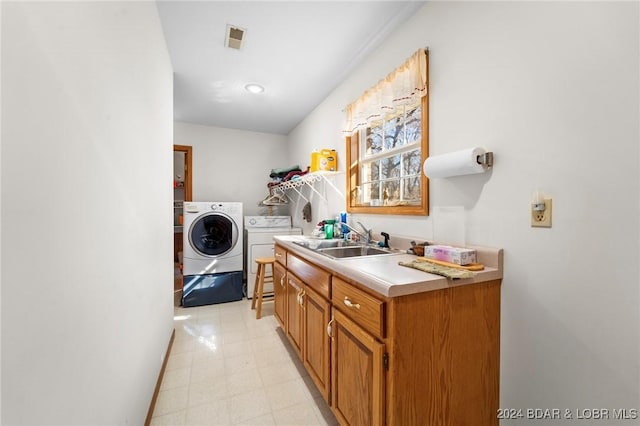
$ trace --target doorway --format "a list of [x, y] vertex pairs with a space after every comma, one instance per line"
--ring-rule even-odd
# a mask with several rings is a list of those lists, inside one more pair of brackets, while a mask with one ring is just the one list
[[184, 201], [192, 201], [192, 184], [191, 180], [192, 150], [192, 146], [174, 145], [173, 154], [174, 160], [173, 173], [174, 215], [174, 262], [181, 263], [181, 258], [183, 239], [183, 235]]
[[174, 237], [174, 249], [173, 253], [174, 257], [174, 305], [179, 306], [181, 302], [183, 285], [182, 272], [182, 266], [184, 210], [184, 201], [192, 201], [192, 146], [174, 145], [173, 148], [173, 215]]

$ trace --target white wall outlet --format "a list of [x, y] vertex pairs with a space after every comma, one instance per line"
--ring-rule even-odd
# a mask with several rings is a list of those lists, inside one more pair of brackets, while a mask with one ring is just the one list
[[543, 199], [544, 209], [540, 209], [542, 203], [536, 204], [531, 204], [531, 227], [543, 227], [550, 228], [552, 225], [552, 199], [548, 198]]

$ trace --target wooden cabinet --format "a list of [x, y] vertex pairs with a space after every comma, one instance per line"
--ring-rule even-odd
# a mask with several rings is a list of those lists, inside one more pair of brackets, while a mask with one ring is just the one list
[[372, 296], [337, 277], [334, 277], [332, 287], [332, 303], [346, 314], [350, 318], [370, 333], [381, 339], [385, 336], [384, 311], [385, 302]]
[[275, 245], [274, 248], [274, 256], [275, 260], [283, 266], [285, 267], [287, 266], [286, 261], [287, 252], [285, 248], [281, 247], [282, 246]]
[[500, 278], [395, 297], [385, 297], [343, 274], [331, 273], [280, 246], [276, 246], [276, 253], [281, 253], [278, 277], [284, 276], [285, 290], [276, 294], [276, 307], [282, 300], [285, 312], [280, 315], [287, 335], [319, 390], [328, 402], [341, 425], [363, 426], [378, 425], [401, 426], [407, 425], [496, 426], [499, 390]]
[[286, 264], [288, 270], [297, 276], [306, 285], [314, 289], [319, 294], [328, 300], [330, 297], [331, 274], [323, 269], [293, 254], [288, 252]]
[[300, 358], [302, 358], [303, 332], [303, 304], [302, 300], [304, 288], [304, 284], [296, 277], [292, 273], [287, 273], [286, 284], [286, 301], [287, 307], [285, 332], [288, 338]]
[[285, 328], [286, 320], [286, 292], [287, 288], [286, 279], [286, 270], [283, 265], [276, 261], [274, 265], [273, 288], [274, 286], [274, 313], [275, 317], [283, 329]]
[[384, 397], [384, 366], [385, 346], [334, 307], [331, 326], [332, 340], [332, 355], [331, 359], [332, 367], [332, 395], [331, 402], [332, 410], [341, 425], [363, 425], [377, 426], [385, 424], [384, 411], [385, 404]]
[[330, 340], [327, 330], [331, 314], [329, 301], [316, 292], [310, 287], [306, 285], [305, 290], [303, 303], [304, 309], [304, 327], [303, 360], [306, 368], [321, 394], [327, 402], [329, 401], [330, 381]]
[[384, 410], [385, 405], [384, 394], [385, 371], [387, 356], [383, 339], [385, 332], [384, 312], [385, 302], [372, 296], [337, 277], [333, 277], [332, 284], [332, 358], [332, 410], [342, 425], [385, 425]]
[[[324, 399], [328, 402], [330, 391], [330, 346], [327, 328], [331, 316], [329, 297], [331, 278], [330, 273], [288, 252], [286, 258], [288, 280], [295, 286], [302, 289], [298, 307], [291, 302], [286, 306], [289, 310], [287, 314], [291, 316], [291, 309], [297, 316], [299, 309], [302, 309], [302, 318], [301, 322], [303, 333], [302, 338], [298, 352], [311, 377]], [[290, 329], [289, 334], [294, 334]], [[291, 327], [291, 320], [288, 325]], [[291, 341], [294, 336], [290, 336]]]
[[425, 424], [434, 425], [498, 426], [496, 413], [499, 406], [500, 280], [487, 281], [398, 297], [390, 300], [387, 311], [387, 347], [389, 355], [389, 368], [386, 385], [386, 417], [388, 425]]

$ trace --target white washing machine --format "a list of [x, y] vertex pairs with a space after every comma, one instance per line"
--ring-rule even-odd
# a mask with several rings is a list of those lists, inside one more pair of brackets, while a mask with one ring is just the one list
[[[292, 228], [291, 216], [245, 216], [244, 220], [246, 243], [246, 255], [247, 287], [246, 294], [248, 299], [252, 299], [254, 289], [257, 266], [254, 260], [259, 257], [274, 257], [274, 242], [273, 237], [277, 235], [301, 235], [303, 231], [299, 228]], [[273, 287], [272, 283], [265, 283], [263, 294], [268, 295], [273, 293]]]
[[243, 247], [241, 233], [243, 216], [242, 215], [242, 203], [236, 202], [184, 202], [184, 211], [183, 275], [192, 275], [213, 274], [225, 272], [242, 271], [243, 267]]

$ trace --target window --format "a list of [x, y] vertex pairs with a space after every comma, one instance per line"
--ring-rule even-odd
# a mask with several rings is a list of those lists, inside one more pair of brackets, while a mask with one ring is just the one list
[[[422, 54], [425, 62], [418, 62], [424, 72], [424, 77], [418, 76], [425, 85], [414, 84], [416, 79], [414, 74], [398, 84], [398, 73], [406, 70], [406, 63], [348, 107], [347, 163], [349, 167], [347, 182], [347, 211], [355, 213], [395, 214], [419, 215], [428, 213], [428, 197], [427, 180], [422, 171], [422, 166], [428, 154], [428, 109], [426, 57], [426, 51], [418, 51], [407, 62], [413, 61]], [[410, 93], [406, 93], [406, 87], [410, 87]], [[401, 87], [390, 88], [394, 84]]]

